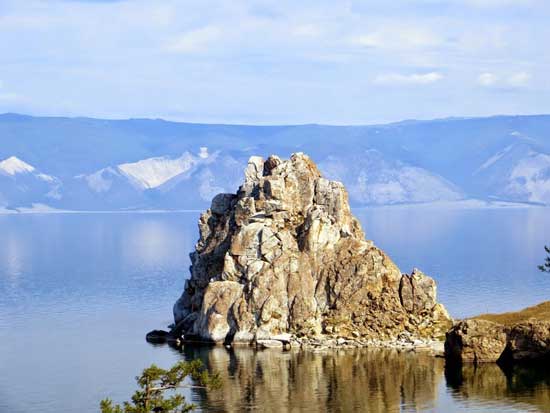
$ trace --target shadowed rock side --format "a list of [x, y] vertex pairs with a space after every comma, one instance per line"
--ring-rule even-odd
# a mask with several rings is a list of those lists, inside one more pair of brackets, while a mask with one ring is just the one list
[[287, 161], [271, 155], [267, 160], [257, 157], [250, 158], [245, 174], [245, 181], [236, 194], [219, 194], [213, 199], [211, 208], [201, 215], [199, 222], [200, 238], [192, 255], [191, 278], [187, 280], [183, 294], [174, 307], [175, 327], [171, 334], [217, 342], [252, 342], [290, 335], [313, 337], [333, 336], [385, 340], [394, 340], [401, 332], [420, 338], [440, 337], [450, 326], [451, 320], [443, 306], [437, 303], [435, 281], [415, 269], [411, 275], [403, 275], [387, 255], [365, 238], [358, 220], [351, 214], [346, 191], [341, 183], [322, 178], [315, 164], [304, 154], [296, 153]]

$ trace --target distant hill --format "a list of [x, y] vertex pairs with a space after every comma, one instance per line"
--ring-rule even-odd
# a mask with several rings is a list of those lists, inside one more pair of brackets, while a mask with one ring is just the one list
[[550, 204], [550, 116], [501, 116], [486, 118], [457, 118], [428, 121], [408, 121], [384, 125], [358, 126], [295, 125], [283, 126], [256, 126], [193, 124], [144, 119], [110, 120], [82, 118], [35, 117], [15, 114], [0, 115], [0, 208], [11, 209], [39, 204], [60, 209], [83, 210], [160, 209], [204, 208], [217, 192], [235, 192], [249, 156], [276, 154], [284, 157], [299, 150], [310, 155], [329, 178], [343, 181], [349, 191], [351, 203], [356, 206], [459, 201], [470, 198], [543, 204]]

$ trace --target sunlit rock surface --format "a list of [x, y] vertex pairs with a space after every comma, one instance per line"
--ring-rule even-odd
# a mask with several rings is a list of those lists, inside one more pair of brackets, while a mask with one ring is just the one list
[[505, 364], [511, 363], [537, 361], [546, 363], [550, 362], [550, 321], [545, 321], [533, 319], [509, 325], [502, 324], [480, 319], [469, 319], [458, 322], [446, 333], [445, 352], [446, 356], [450, 361], [479, 363], [484, 362], [494, 362], [498, 361]]
[[386, 254], [365, 238], [359, 222], [351, 213], [346, 190], [341, 183], [324, 179], [308, 156], [297, 152], [288, 161], [272, 156], [265, 160], [259, 157], [250, 158], [243, 183], [236, 194], [219, 194], [213, 199], [211, 208], [201, 215], [199, 222], [200, 238], [192, 255], [191, 278], [187, 280], [184, 292], [173, 308], [177, 334], [218, 342], [249, 342], [268, 339], [282, 333], [311, 337], [330, 336], [392, 340], [402, 333], [421, 338], [438, 338], [449, 328], [451, 320], [443, 306], [437, 303], [435, 282], [417, 269], [410, 275], [404, 275]]
[[507, 338], [504, 326], [485, 320], [476, 320], [472, 319], [462, 321], [453, 326], [446, 336], [445, 349], [447, 358], [451, 360], [476, 363], [483, 362], [493, 362], [499, 359], [506, 347]]

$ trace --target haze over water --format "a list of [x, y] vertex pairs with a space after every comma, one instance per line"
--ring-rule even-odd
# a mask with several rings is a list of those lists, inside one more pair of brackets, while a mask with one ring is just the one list
[[[151, 214], [63, 214], [0, 216], [0, 329], [3, 333], [0, 346], [0, 412], [97, 412], [100, 398], [108, 396], [118, 401], [128, 399], [134, 389], [134, 376], [151, 363], [166, 367], [180, 358], [200, 357], [209, 365], [220, 371], [225, 383], [223, 391], [211, 394], [193, 393], [188, 396], [206, 411], [216, 411], [249, 409], [283, 411], [300, 410], [429, 411], [550, 411], [550, 378], [546, 372], [512, 372], [507, 376], [496, 366], [465, 370], [463, 376], [445, 375], [443, 360], [421, 355], [374, 351], [357, 351], [320, 354], [261, 352], [239, 349], [229, 352], [222, 348], [185, 348], [182, 354], [166, 346], [155, 347], [144, 341], [145, 332], [171, 323], [171, 306], [182, 291], [184, 278], [188, 276], [189, 257], [198, 236], [196, 223], [199, 213]], [[367, 235], [395, 261], [403, 272], [410, 272], [414, 266], [437, 279], [439, 299], [454, 317], [519, 309], [548, 299], [550, 279], [535, 268], [544, 259], [543, 245], [549, 242], [550, 216], [546, 208], [498, 209], [448, 209], [398, 207], [355, 210]]]

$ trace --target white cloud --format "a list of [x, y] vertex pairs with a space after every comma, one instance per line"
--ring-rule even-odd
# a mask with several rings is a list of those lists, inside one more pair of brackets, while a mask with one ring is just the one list
[[531, 74], [524, 72], [520, 72], [512, 75], [507, 79], [508, 84], [513, 87], [524, 87], [528, 85], [531, 78]]
[[185, 53], [202, 52], [207, 50], [208, 46], [217, 41], [221, 36], [222, 32], [220, 28], [215, 26], [207, 26], [202, 28], [187, 32], [178, 36], [167, 43], [166, 50], [178, 53]]
[[498, 81], [500, 79], [496, 75], [492, 73], [487, 72], [479, 75], [477, 80], [480, 85], [487, 87], [495, 85]]
[[531, 75], [526, 72], [518, 72], [507, 76], [501, 75], [500, 76], [490, 72], [486, 72], [479, 75], [477, 80], [478, 84], [484, 87], [518, 88], [527, 87], [531, 79]]
[[[0, 48], [4, 49], [1, 77], [5, 82], [1, 95], [0, 110], [52, 114], [82, 115], [106, 117], [161, 116], [183, 120], [231, 122], [309, 122], [361, 123], [405, 117], [431, 117], [451, 115], [478, 115], [499, 112], [544, 112], [544, 93], [550, 93], [544, 77], [548, 64], [545, 40], [549, 38], [550, 0], [533, 0], [534, 8], [512, 6], [530, 2], [506, 0], [434, 0], [299, 2], [262, 0], [256, 1], [173, 0], [89, 1], [0, 0]], [[414, 87], [425, 99], [424, 105], [407, 105], [407, 95]], [[520, 99], [502, 99], [497, 89], [525, 92]], [[524, 71], [531, 73], [533, 78], [517, 75]], [[335, 99], [323, 99], [329, 93]], [[532, 93], [537, 86], [541, 94]]]
[[392, 73], [378, 75], [374, 80], [374, 84], [385, 85], [425, 85], [434, 83], [439, 81], [443, 79], [443, 75], [437, 72], [428, 72], [430, 73], [418, 74], [413, 74], [407, 75]]
[[441, 45], [443, 41], [439, 36], [427, 29], [418, 27], [386, 27], [368, 34], [356, 36], [353, 40], [354, 43], [364, 47], [373, 48], [397, 50], [410, 49], [417, 49], [433, 47]]

